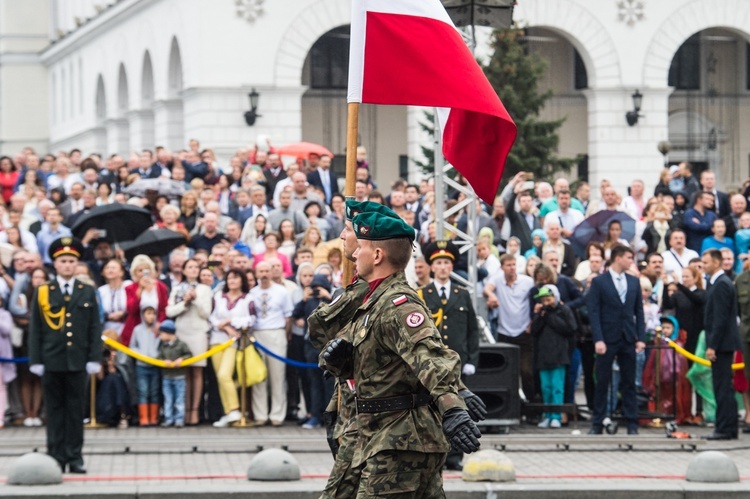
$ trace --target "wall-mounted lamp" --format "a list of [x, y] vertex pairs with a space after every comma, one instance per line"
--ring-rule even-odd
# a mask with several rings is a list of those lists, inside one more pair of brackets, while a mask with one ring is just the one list
[[634, 110], [626, 113], [626, 119], [629, 126], [633, 126], [637, 124], [639, 117], [643, 117], [639, 113], [641, 108], [642, 100], [642, 94], [637, 90], [632, 95]]
[[250, 105], [251, 109], [244, 113], [245, 121], [248, 126], [253, 126], [257, 118], [262, 116], [257, 113], [259, 97], [260, 95], [254, 87], [248, 95], [250, 101]]

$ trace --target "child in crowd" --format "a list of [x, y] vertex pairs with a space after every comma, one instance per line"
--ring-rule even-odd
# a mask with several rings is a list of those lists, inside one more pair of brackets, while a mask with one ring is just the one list
[[182, 341], [176, 337], [176, 330], [174, 320], [165, 320], [159, 327], [159, 335], [161, 342], [158, 348], [158, 358], [165, 361], [169, 368], [163, 370], [162, 383], [162, 388], [164, 399], [164, 421], [162, 426], [166, 427], [173, 426], [184, 427], [185, 411], [186, 368], [180, 367], [183, 360], [192, 356], [189, 347]]
[[[536, 338], [536, 362], [541, 384], [541, 388], [544, 404], [559, 405], [563, 403], [566, 371], [570, 362], [569, 349], [569, 342], [576, 330], [576, 322], [572, 311], [565, 305], [560, 303], [559, 292], [555, 285], [544, 285], [534, 297], [542, 302], [535, 305], [531, 328], [531, 332]], [[561, 414], [556, 412], [545, 413], [544, 419], [537, 425], [541, 428], [561, 428]]]
[[[660, 326], [660, 319], [659, 306], [651, 301], [651, 295], [653, 291], [653, 287], [648, 277], [642, 276], [640, 280], [644, 313], [645, 327], [647, 342], [650, 342], [654, 335], [656, 328]], [[635, 383], [638, 390], [642, 385], [642, 375], [646, 360], [646, 351], [636, 353], [636, 364]]]
[[479, 241], [477, 245], [478, 266], [487, 270], [488, 276], [493, 276], [500, 268], [500, 264], [499, 260], [491, 251], [490, 244], [485, 241]]
[[[136, 382], [138, 398], [139, 425], [146, 427], [158, 424], [159, 414], [159, 369], [154, 366], [140, 360], [136, 360]], [[141, 312], [142, 322], [134, 328], [130, 345], [131, 349], [147, 357], [156, 358], [158, 354], [159, 340], [157, 321], [157, 313], [154, 307], [146, 305]]]

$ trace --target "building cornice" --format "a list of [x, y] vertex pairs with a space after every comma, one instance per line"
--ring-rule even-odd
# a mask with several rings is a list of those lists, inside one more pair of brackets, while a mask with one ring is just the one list
[[74, 52], [108, 30], [122, 24], [125, 20], [150, 7], [160, 0], [120, 0], [60, 39], [54, 41], [40, 52], [40, 59], [42, 63], [48, 66]]

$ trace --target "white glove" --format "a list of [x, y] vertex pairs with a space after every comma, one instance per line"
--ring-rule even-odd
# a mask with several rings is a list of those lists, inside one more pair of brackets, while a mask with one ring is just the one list
[[470, 364], [465, 364], [462, 369], [463, 374], [466, 375], [474, 375], [476, 371], [476, 367], [474, 365]]
[[38, 376], [41, 377], [43, 376], [45, 369], [45, 368], [43, 364], [35, 364], [30, 366], [29, 367], [29, 371]]
[[97, 362], [87, 362], [86, 365], [86, 370], [87, 374], [91, 375], [98, 374], [101, 370], [101, 364]]

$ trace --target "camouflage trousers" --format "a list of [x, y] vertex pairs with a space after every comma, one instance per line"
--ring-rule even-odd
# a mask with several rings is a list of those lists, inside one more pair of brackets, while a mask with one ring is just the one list
[[346, 434], [340, 439], [338, 452], [328, 481], [320, 499], [351, 499], [355, 497], [359, 486], [360, 476], [361, 469], [350, 466], [354, 456], [354, 451], [356, 444], [356, 433], [354, 434]]
[[388, 450], [380, 452], [368, 459], [361, 467], [361, 476], [356, 498], [361, 499], [375, 497], [387, 497], [396, 496], [400, 499], [445, 499], [441, 472], [446, 456], [445, 454], [425, 453], [410, 451], [402, 451]]

